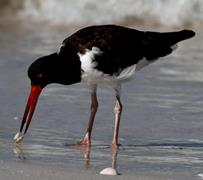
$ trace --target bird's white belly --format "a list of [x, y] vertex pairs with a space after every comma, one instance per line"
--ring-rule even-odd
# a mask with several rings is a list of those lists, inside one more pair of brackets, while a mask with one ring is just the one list
[[93, 84], [102, 83], [110, 83], [112, 82], [114, 78], [112, 76], [105, 74], [102, 72], [96, 69], [97, 63], [94, 61], [95, 57], [103, 53], [102, 52], [99, 48], [98, 48], [93, 46], [91, 50], [87, 49], [86, 50], [84, 54], [78, 53], [79, 59], [80, 57], [82, 73], [82, 77], [81, 77], [83, 81], [86, 81]]
[[95, 70], [91, 72], [87, 72], [83, 70], [82, 75], [82, 81], [84, 81], [88, 82], [92, 84], [98, 84], [96, 83], [102, 84], [100, 83], [110, 84], [114, 84], [121, 81], [125, 81], [130, 80], [133, 76], [136, 70], [136, 65], [132, 65], [124, 69], [118, 74], [114, 74], [112, 75], [106, 74], [98, 70]]
[[106, 84], [110, 84], [114, 82], [115, 80], [116, 79], [112, 76], [111, 76], [104, 74], [99, 73], [99, 70], [98, 73], [94, 72], [94, 73], [83, 72], [82, 75], [82, 81], [85, 81], [91, 84], [102, 84], [102, 83]]
[[91, 50], [87, 49], [86, 48], [86, 52], [84, 54], [78, 53], [81, 63], [82, 75], [82, 80], [94, 84], [101, 83], [105, 83], [109, 84], [116, 83], [116, 82], [126, 80], [132, 77], [136, 69], [136, 65], [133, 65], [122, 70], [118, 73], [110, 75], [108, 74], [103, 73], [105, 72], [100, 71], [96, 68], [97, 64], [94, 60], [95, 56], [99, 55], [103, 52], [98, 48], [93, 46]]
[[86, 81], [92, 84], [103, 83], [111, 84], [114, 83], [121, 81], [126, 81], [132, 78], [135, 72], [141, 70], [141, 69], [154, 61], [148, 61], [144, 58], [138, 62], [138, 63], [121, 70], [120, 71], [119, 73], [116, 73], [112, 75], [106, 74], [104, 72], [100, 71], [96, 68], [97, 64], [94, 60], [96, 56], [97, 56], [103, 53], [98, 47], [92, 47], [92, 49], [86, 49], [85, 53], [83, 54], [82, 55], [79, 51], [78, 54], [81, 62], [82, 76], [82, 81]]

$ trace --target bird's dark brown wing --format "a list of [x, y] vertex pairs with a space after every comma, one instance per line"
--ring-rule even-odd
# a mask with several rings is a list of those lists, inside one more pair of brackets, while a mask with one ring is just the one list
[[151, 61], [156, 59], [167, 55], [171, 53], [173, 49], [170, 47], [182, 40], [192, 37], [194, 35], [192, 31], [188, 31], [186, 30], [178, 32], [163, 33], [153, 32], [145, 32], [119, 26], [111, 25], [105, 25], [101, 26], [91, 26], [80, 30], [75, 33], [71, 36], [64, 40], [64, 47], [62, 48], [60, 53], [68, 53], [73, 52], [76, 56], [78, 53], [83, 54], [85, 53], [87, 49], [90, 50], [94, 47], [97, 47], [102, 52], [93, 58], [97, 65], [96, 68], [106, 74], [114, 74], [127, 67], [138, 63], [141, 59], [145, 58], [146, 60]]

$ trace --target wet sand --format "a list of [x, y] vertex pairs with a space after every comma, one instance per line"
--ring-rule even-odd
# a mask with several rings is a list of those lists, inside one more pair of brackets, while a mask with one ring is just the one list
[[[0, 115], [0, 179], [40, 179], [80, 179], [98, 179], [115, 178], [98, 175], [103, 168], [111, 166], [112, 162], [112, 156], [109, 146], [112, 137], [114, 97], [111, 88], [100, 86], [98, 92], [100, 105], [93, 132], [93, 144], [90, 150], [89, 158], [84, 158], [84, 151], [78, 148], [73, 148], [65, 146], [74, 142], [82, 137], [86, 127], [90, 100], [88, 87], [84, 84], [78, 84], [67, 87], [54, 84], [46, 88], [41, 96], [30, 128], [22, 144], [18, 147], [13, 143], [12, 138], [18, 130], [30, 86], [26, 73], [28, 66], [39, 57], [56, 51], [63, 39], [80, 27], [53, 26], [46, 24], [34, 24], [14, 22], [0, 23], [0, 52], [1, 56], [0, 65], [0, 100], [1, 104]], [[149, 66], [137, 73], [135, 78], [131, 82], [124, 84], [122, 96], [124, 108], [121, 125], [119, 141], [122, 145], [117, 154], [117, 168], [121, 175], [116, 177], [118, 179], [154, 179], [199, 179], [198, 174], [203, 172], [202, 164], [203, 150], [203, 125], [202, 121], [203, 113], [203, 96], [202, 92], [203, 86], [203, 46], [201, 33], [199, 29], [196, 38], [183, 42], [173, 54]]]
[[33, 164], [31, 163], [20, 163], [18, 162], [12, 163], [0, 161], [0, 178], [3, 180], [8, 180], [12, 179], [19, 180], [28, 180], [26, 179], [33, 180], [41, 179], [44, 180], [63, 180], [72, 179], [70, 180], [80, 179], [87, 180], [92, 179], [103, 180], [107, 179], [128, 180], [163, 180], [167, 179], [174, 180], [178, 179], [179, 180], [187, 180], [196, 179], [191, 176], [192, 175], [184, 174], [180, 173], [175, 176], [172, 174], [166, 174], [162, 173], [158, 174], [149, 174], [148, 172], [142, 173], [127, 174], [115, 176], [110, 176], [100, 175], [97, 173], [90, 171], [74, 169], [67, 169], [59, 167], [51, 167], [47, 165], [46, 166]]

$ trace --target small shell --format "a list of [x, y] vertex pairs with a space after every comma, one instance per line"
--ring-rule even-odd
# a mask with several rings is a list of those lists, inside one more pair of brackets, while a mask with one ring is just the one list
[[199, 174], [196, 175], [201, 179], [203, 179], [203, 173], [199, 173]]
[[13, 138], [16, 143], [18, 143], [22, 141], [23, 137], [24, 136], [20, 134], [22, 133], [18, 132], [14, 137], [15, 138]]
[[102, 175], [119, 175], [119, 174], [116, 169], [115, 169], [111, 167], [103, 169], [100, 173]]

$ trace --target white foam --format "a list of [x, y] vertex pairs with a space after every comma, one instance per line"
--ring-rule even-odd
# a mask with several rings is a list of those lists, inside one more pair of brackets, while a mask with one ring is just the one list
[[[22, 0], [15, 4], [21, 3], [18, 5], [13, 6], [11, 3], [6, 6], [7, 9], [10, 8], [10, 12], [16, 12], [18, 6], [19, 7], [19, 11], [22, 16], [27, 16], [35, 18], [37, 20], [48, 20], [51, 22], [69, 23], [80, 24], [99, 24], [117, 22], [123, 21], [126, 17], [130, 17], [144, 20], [145, 22], [154, 21], [168, 26], [175, 25], [179, 26], [189, 22], [192, 24], [199, 21], [203, 22], [203, 0], [180, 0], [176, 1], [168, 0], [152, 0], [148, 1], [138, 0], [125, 0], [127, 1], [119, 0], [106, 0], [104, 4], [103, 1], [95, 0], [77, 0], [79, 1], [71, 0], [60, 0], [60, 4], [58, 0], [45, 0], [41, 1], [37, 0]], [[15, 7], [15, 11], [13, 10]]]

